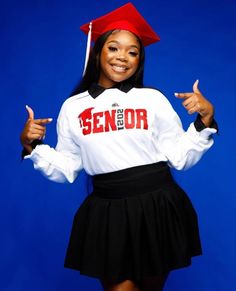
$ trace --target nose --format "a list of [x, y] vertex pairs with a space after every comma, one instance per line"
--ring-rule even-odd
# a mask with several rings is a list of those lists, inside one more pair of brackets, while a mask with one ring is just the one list
[[116, 59], [123, 62], [127, 61], [127, 58], [124, 52], [119, 52], [119, 53], [116, 58], [118, 58]]

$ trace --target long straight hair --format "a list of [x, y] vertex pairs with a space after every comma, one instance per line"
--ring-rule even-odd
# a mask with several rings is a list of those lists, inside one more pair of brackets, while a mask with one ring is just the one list
[[[99, 37], [96, 41], [92, 50], [91, 50], [88, 62], [85, 73], [81, 80], [71, 93], [71, 96], [85, 91], [88, 90], [93, 83], [98, 83], [99, 78], [100, 74], [100, 57], [102, 49], [107, 39], [115, 30], [110, 30]], [[139, 42], [140, 46], [140, 54], [139, 65], [135, 73], [128, 79], [124, 81], [129, 83], [135, 87], [141, 88], [143, 85], [144, 68], [145, 56], [144, 46], [139, 38], [137, 38]]]

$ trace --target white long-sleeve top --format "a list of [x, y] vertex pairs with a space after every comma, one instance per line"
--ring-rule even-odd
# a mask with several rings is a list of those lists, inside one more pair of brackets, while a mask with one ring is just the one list
[[206, 128], [198, 132], [192, 122], [186, 132], [184, 131], [180, 119], [165, 96], [157, 90], [146, 88], [131, 88], [127, 93], [115, 88], [105, 90], [94, 99], [88, 91], [69, 98], [63, 103], [57, 122], [58, 141], [55, 149], [45, 144], [39, 145], [25, 158], [33, 161], [35, 169], [39, 170], [51, 180], [58, 182], [73, 182], [82, 168], [90, 175], [112, 172], [131, 167], [165, 161], [172, 167], [180, 170], [189, 168], [198, 162], [201, 157], [213, 144], [212, 134], [217, 133], [215, 128]]

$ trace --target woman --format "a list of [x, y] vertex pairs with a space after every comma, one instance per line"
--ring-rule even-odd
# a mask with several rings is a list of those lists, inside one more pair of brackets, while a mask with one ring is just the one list
[[[29, 117], [21, 135], [21, 141], [25, 151], [25, 158], [31, 159], [35, 167], [51, 180], [59, 182], [73, 182], [82, 168], [93, 177], [93, 191], [84, 201], [75, 215], [64, 266], [78, 270], [83, 274], [99, 278], [105, 290], [113, 291], [162, 290], [168, 274], [171, 270], [191, 265], [191, 257], [202, 254], [196, 213], [188, 197], [172, 178], [169, 167], [180, 169], [186, 169], [194, 165], [213, 144], [212, 135], [218, 130], [213, 118], [214, 110], [212, 104], [200, 93], [197, 80], [194, 84], [192, 93], [176, 93], [176, 96], [183, 99], [183, 105], [190, 114], [198, 112], [197, 120], [184, 132], [179, 118], [166, 98], [157, 90], [143, 87], [144, 47], [160, 39], [130, 3], [94, 21], [91, 36], [96, 41], [89, 58], [84, 77], [72, 97], [68, 98], [63, 105], [58, 118], [58, 142], [55, 149], [40, 143], [45, 134], [45, 126], [51, 119], [34, 119], [33, 109], [27, 107]], [[88, 32], [88, 24], [81, 28]]]

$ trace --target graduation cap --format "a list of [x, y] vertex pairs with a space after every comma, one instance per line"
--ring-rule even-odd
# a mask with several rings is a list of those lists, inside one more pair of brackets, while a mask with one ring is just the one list
[[144, 46], [146, 46], [156, 42], [160, 40], [160, 38], [143, 17], [134, 6], [134, 5], [130, 2], [116, 9], [109, 13], [104, 15], [81, 26], [80, 29], [88, 35], [87, 48], [86, 52], [85, 69], [87, 64], [90, 49], [91, 41], [96, 41], [96, 39], [107, 31], [116, 29], [129, 31], [135, 34], [142, 42]]

